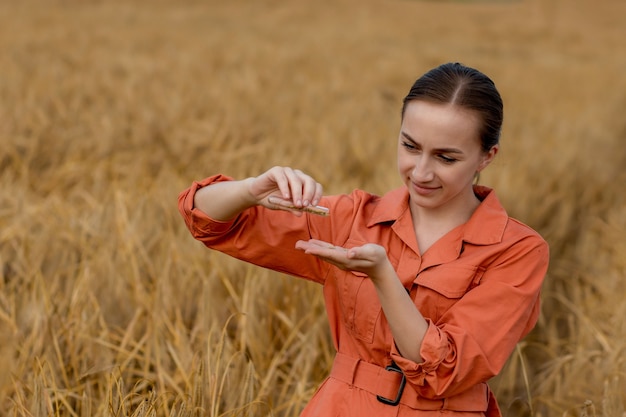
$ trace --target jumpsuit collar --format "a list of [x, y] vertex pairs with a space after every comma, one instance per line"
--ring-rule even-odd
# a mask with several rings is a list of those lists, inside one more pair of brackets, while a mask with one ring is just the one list
[[[481, 201], [481, 203], [467, 222], [455, 228], [446, 234], [425, 253], [421, 268], [451, 261], [458, 258], [462, 252], [464, 243], [476, 245], [489, 245], [501, 242], [509, 217], [499, 201], [493, 189], [484, 186], [474, 185], [474, 191]], [[368, 223], [368, 228], [380, 223], [393, 222], [392, 227], [398, 236], [417, 254], [419, 253], [409, 208], [409, 194], [407, 188], [403, 186], [388, 192], [380, 198]]]

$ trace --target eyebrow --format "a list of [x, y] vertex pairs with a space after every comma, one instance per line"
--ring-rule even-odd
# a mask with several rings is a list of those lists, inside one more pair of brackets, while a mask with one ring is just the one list
[[[440, 153], [455, 154], [463, 154], [463, 151], [457, 148], [436, 148], [435, 151]], [[408, 140], [417, 145], [419, 145], [419, 143], [412, 138], [409, 134], [403, 131], [402, 130], [401, 134], [404, 138]]]

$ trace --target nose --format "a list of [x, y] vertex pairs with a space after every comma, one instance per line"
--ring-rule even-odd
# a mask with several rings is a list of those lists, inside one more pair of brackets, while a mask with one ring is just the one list
[[414, 160], [414, 166], [412, 172], [413, 181], [419, 183], [425, 183], [434, 180], [434, 172], [432, 168], [432, 164], [428, 157], [422, 154], [423, 155], [416, 156]]

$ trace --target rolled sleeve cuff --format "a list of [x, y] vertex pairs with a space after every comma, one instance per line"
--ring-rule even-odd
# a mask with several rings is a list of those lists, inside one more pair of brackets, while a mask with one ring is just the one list
[[400, 367], [408, 379], [419, 385], [423, 385], [428, 374], [434, 373], [440, 363], [444, 360], [447, 350], [448, 343], [447, 338], [432, 322], [430, 319], [427, 319], [428, 327], [423, 339], [420, 351], [423, 362], [417, 363], [403, 357], [398, 350], [394, 342], [391, 349], [391, 357], [396, 364]]
[[232, 178], [221, 175], [216, 175], [203, 180], [194, 182], [189, 188], [181, 193], [179, 197], [179, 208], [192, 235], [197, 239], [212, 235], [219, 235], [229, 230], [235, 221], [235, 219], [227, 221], [219, 221], [211, 218], [194, 206], [194, 201], [195, 193], [201, 188], [213, 183], [232, 180]]
[[196, 238], [201, 238], [208, 235], [219, 235], [225, 233], [232, 227], [234, 220], [222, 221], [215, 220], [209, 217], [204, 212], [194, 207], [191, 211], [192, 228], [191, 229], [192, 235]]

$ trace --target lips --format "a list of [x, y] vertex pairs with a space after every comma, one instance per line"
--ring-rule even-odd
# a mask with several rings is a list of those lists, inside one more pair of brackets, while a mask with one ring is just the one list
[[426, 196], [431, 194], [439, 189], [441, 187], [435, 187], [422, 185], [414, 183], [412, 183], [413, 188], [417, 194]]

